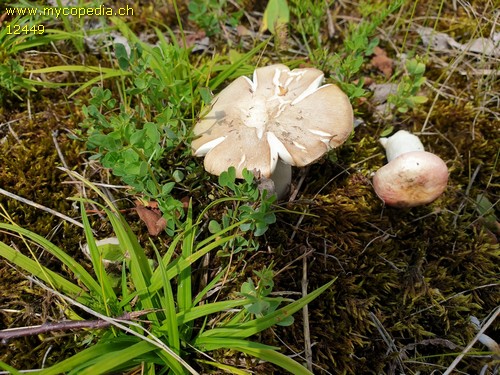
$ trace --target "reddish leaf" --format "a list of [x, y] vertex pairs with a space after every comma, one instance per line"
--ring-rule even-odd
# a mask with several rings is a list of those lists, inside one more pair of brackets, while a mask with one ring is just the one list
[[140, 218], [147, 226], [148, 232], [151, 236], [156, 236], [160, 234], [165, 228], [167, 224], [166, 219], [162, 217], [162, 215], [158, 208], [157, 202], [148, 202], [148, 206], [144, 206], [140, 201], [136, 201], [136, 210]]
[[375, 47], [374, 52], [374, 56], [371, 60], [371, 64], [385, 75], [386, 78], [391, 78], [393, 71], [392, 67], [393, 63], [393, 60], [387, 56], [387, 54], [384, 50], [379, 47]]

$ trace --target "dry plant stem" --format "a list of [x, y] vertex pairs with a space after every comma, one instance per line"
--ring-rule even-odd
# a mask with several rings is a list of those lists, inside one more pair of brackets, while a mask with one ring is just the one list
[[[54, 323], [45, 323], [41, 325], [23, 327], [0, 330], [0, 344], [6, 344], [9, 339], [36, 335], [49, 332], [60, 331], [65, 331], [77, 329], [100, 329], [109, 327], [112, 323], [106, 320], [99, 319], [95, 320], [85, 320], [77, 321], [71, 320]], [[151, 312], [150, 310], [144, 310], [135, 312], [127, 313], [119, 317], [113, 318], [114, 319], [126, 321], [136, 319]]]
[[306, 167], [300, 171], [300, 177], [299, 181], [290, 196], [289, 201], [290, 202], [296, 201], [295, 200], [301, 188], [309, 170], [310, 170], [310, 166], [308, 166]]
[[0, 188], [0, 194], [2, 194], [9, 197], [42, 210], [45, 211], [62, 219], [68, 221], [77, 226], [81, 228], [84, 228], [83, 224], [67, 216], [49, 208], [41, 205], [25, 198], [23, 198], [17, 195]]
[[295, 263], [302, 259], [303, 258], [308, 256], [313, 253], [314, 253], [314, 250], [309, 250], [309, 251], [301, 255], [293, 260], [287, 264], [281, 269], [275, 273], [275, 277], [289, 268]]
[[[303, 312], [303, 324], [304, 334], [305, 356], [308, 370], [312, 372], [313, 370], [311, 341], [309, 323], [309, 317], [308, 304], [305, 304], [302, 310]], [[308, 293], [307, 289], [308, 285], [307, 262], [307, 256], [304, 255], [307, 251], [307, 248], [304, 247], [303, 268], [302, 283], [302, 297], [305, 298]]]
[[455, 359], [452, 363], [442, 375], [450, 375], [458, 364], [466, 354], [480, 338], [492, 323], [493, 323], [500, 313], [500, 306], [497, 306], [495, 311], [488, 320], [479, 331], [473, 339], [463, 350]]
[[[70, 169], [67, 163], [60, 147], [59, 148], [59, 143], [57, 139], [58, 133], [58, 131], [53, 131], [52, 134], [52, 139], [56, 149], [58, 156], [62, 163], [64, 167], [68, 170]], [[77, 184], [76, 186], [80, 195], [86, 198], [87, 198], [84, 188], [81, 185]], [[74, 182], [78, 182], [70, 173], [69, 176]], [[97, 211], [97, 206], [92, 202], [91, 204], [95, 211], [96, 209]], [[100, 214], [101, 218], [104, 219], [104, 215]]]

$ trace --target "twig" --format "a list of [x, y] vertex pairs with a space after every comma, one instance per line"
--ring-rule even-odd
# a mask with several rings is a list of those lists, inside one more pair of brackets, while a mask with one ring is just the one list
[[297, 184], [297, 185], [292, 192], [289, 199], [289, 202], [294, 202], [300, 190], [306, 177], [310, 169], [310, 166], [308, 166], [300, 170], [300, 178]]
[[[308, 304], [305, 304], [302, 310], [303, 312], [303, 324], [304, 334], [305, 356], [308, 370], [312, 372], [313, 369], [312, 354], [311, 338], [310, 334], [309, 319]], [[308, 285], [307, 260], [307, 256], [305, 256], [308, 248], [304, 247], [303, 265], [302, 286], [302, 297], [305, 298], [308, 293], [307, 289]]]
[[49, 208], [41, 205], [25, 198], [23, 198], [17, 195], [0, 188], [0, 194], [2, 194], [9, 197], [17, 200], [21, 202], [42, 210], [47, 212], [69, 222], [82, 228], [84, 228], [83, 224], [63, 214]]
[[[109, 327], [112, 322], [101, 319], [95, 320], [68, 320], [55, 323], [45, 323], [41, 325], [32, 326], [15, 328], [0, 330], [0, 343], [6, 344], [9, 339], [36, 335], [49, 332], [58, 331], [65, 331], [77, 329], [79, 330], [84, 329], [100, 329]], [[141, 311], [126, 313], [120, 317], [112, 318], [125, 321], [137, 319], [139, 317], [147, 314], [151, 312], [151, 310], [141, 310]]]
[[[57, 139], [58, 132], [57, 130], [52, 132], [52, 139], [56, 149], [58, 156], [62, 163], [66, 171], [70, 169], [61, 150]], [[86, 192], [84, 186], [83, 186], [77, 183], [81, 181], [78, 181], [72, 174], [68, 173], [67, 173], [71, 180], [76, 183], [76, 187], [81, 196], [87, 198]], [[98, 212], [98, 208], [94, 202], [89, 203], [97, 212], [101, 218], [102, 219], [104, 218], [104, 214]]]
[[[370, 318], [376, 327], [379, 333], [383, 340], [386, 344], [388, 348], [387, 350], [387, 354], [392, 353], [398, 353], [398, 349], [395, 343], [395, 341], [387, 331], [376, 315], [372, 312], [370, 312]], [[404, 373], [403, 369], [403, 365], [401, 355], [398, 355], [396, 358], [397, 363], [401, 370], [401, 373]]]

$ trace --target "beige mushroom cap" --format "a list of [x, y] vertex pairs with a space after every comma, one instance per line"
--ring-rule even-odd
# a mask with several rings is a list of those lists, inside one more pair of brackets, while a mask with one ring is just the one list
[[429, 152], [423, 151], [413, 151], [404, 153], [397, 157], [381, 168], [376, 172], [373, 178], [374, 189], [377, 194], [387, 205], [397, 207], [413, 207], [430, 203], [439, 197], [444, 191], [447, 185], [449, 175], [447, 166], [441, 158]]
[[242, 169], [259, 170], [265, 177], [270, 177], [279, 159], [288, 164], [296, 166], [305, 166], [317, 160], [329, 150], [342, 144], [351, 134], [353, 127], [353, 110], [348, 98], [336, 85], [320, 86], [324, 78], [323, 72], [313, 68], [297, 69], [291, 70], [284, 65], [279, 64], [256, 69], [251, 80], [246, 77], [239, 77], [217, 95], [214, 99], [211, 111], [195, 125], [193, 132], [197, 137], [192, 143], [193, 153], [197, 156], [205, 156], [205, 168], [208, 172], [218, 175], [232, 166], [236, 169], [237, 176], [241, 177]]

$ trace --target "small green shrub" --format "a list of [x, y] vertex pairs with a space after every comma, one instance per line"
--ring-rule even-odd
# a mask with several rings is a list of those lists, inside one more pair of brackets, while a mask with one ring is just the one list
[[218, 34], [221, 32], [221, 24], [227, 23], [234, 27], [237, 26], [239, 20], [243, 14], [244, 10], [239, 0], [235, 2], [241, 8], [234, 12], [228, 12], [228, 6], [229, 2], [225, 0], [189, 0], [188, 9], [190, 13], [189, 19], [194, 22], [210, 36]]
[[[366, 61], [367, 57], [373, 54], [373, 49], [379, 44], [379, 39], [372, 36], [376, 33], [376, 28], [381, 25], [384, 20], [399, 9], [403, 4], [404, 0], [399, 0], [388, 3], [384, 1], [376, 4], [372, 2], [363, 2], [359, 5], [362, 16], [361, 22], [353, 23], [349, 24], [349, 30], [339, 51], [332, 54], [329, 48], [323, 47], [319, 47], [309, 52], [311, 57], [317, 66], [329, 71], [334, 79], [351, 100], [366, 96], [366, 91], [363, 87], [364, 82], [360, 74], [363, 65]], [[358, 79], [357, 83], [352, 82]]]
[[275, 214], [272, 210], [272, 205], [276, 200], [276, 196], [268, 194], [267, 191], [260, 191], [252, 173], [245, 169], [243, 171], [243, 182], [237, 182], [235, 168], [231, 167], [225, 172], [221, 173], [219, 180], [220, 185], [227, 188], [234, 193], [233, 207], [226, 210], [220, 222], [212, 219], [209, 223], [209, 229], [211, 233], [215, 233], [234, 224], [239, 221], [246, 221], [238, 227], [240, 231], [250, 233], [249, 237], [241, 235], [229, 242], [224, 246], [224, 250], [217, 253], [222, 256], [229, 255], [228, 250], [230, 250], [233, 255], [244, 250], [249, 251], [253, 251], [259, 249], [259, 243], [256, 238], [263, 235], [267, 230], [270, 224], [276, 223], [276, 218]]
[[[167, 221], [167, 231], [171, 236], [178, 225], [177, 221], [184, 213], [182, 203], [171, 195], [176, 182], [181, 182], [190, 166], [183, 166], [173, 158], [187, 157], [190, 153], [182, 146], [189, 133], [186, 118], [190, 117], [193, 94], [193, 80], [197, 79], [189, 62], [186, 51], [175, 45], [168, 44], [164, 41], [160, 46], [144, 50], [141, 44], [136, 44], [129, 57], [123, 45], [119, 44], [115, 45], [115, 56], [121, 70], [128, 73], [123, 79], [120, 104], [113, 98], [110, 90], [97, 87], [92, 88], [90, 104], [82, 108], [86, 118], [81, 125], [86, 132], [88, 149], [98, 151], [90, 158], [100, 161], [105, 168], [110, 168], [114, 175], [118, 176], [137, 193], [144, 194], [148, 199], [157, 201]], [[164, 169], [165, 159], [172, 161], [170, 168]], [[165, 59], [172, 63], [167, 68], [164, 63]]]
[[426, 79], [424, 76], [425, 72], [425, 64], [415, 57], [406, 61], [405, 67], [408, 73], [404, 74], [398, 86], [396, 93], [390, 94], [387, 99], [387, 102], [393, 105], [399, 112], [404, 113], [420, 104], [424, 103], [428, 100], [426, 96], [418, 95], [422, 85], [425, 83]]

